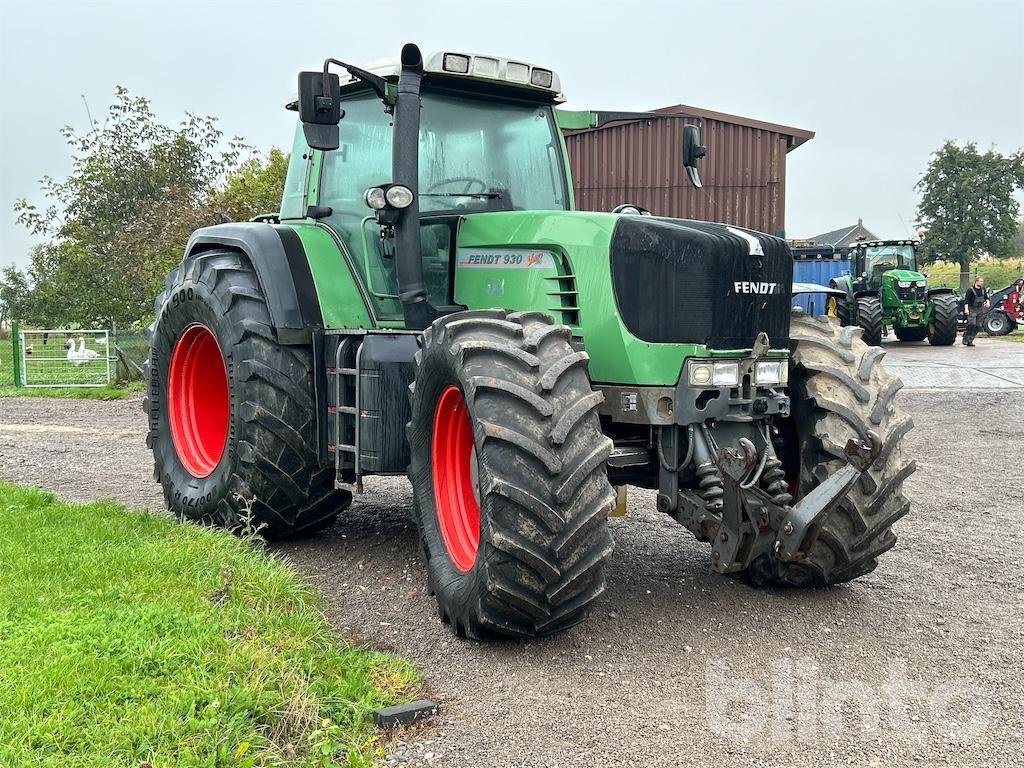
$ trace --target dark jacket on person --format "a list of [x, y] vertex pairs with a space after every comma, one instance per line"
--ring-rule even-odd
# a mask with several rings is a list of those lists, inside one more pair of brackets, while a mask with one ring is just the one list
[[983, 308], [985, 303], [988, 299], [988, 291], [983, 287], [970, 286], [965, 293], [965, 305], [970, 309], [979, 310]]

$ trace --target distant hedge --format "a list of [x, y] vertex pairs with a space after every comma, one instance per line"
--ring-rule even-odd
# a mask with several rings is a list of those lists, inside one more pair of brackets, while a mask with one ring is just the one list
[[[979, 273], [985, 277], [987, 287], [991, 289], [999, 289], [1024, 276], [1024, 259], [1002, 259], [977, 262], [971, 265], [971, 274], [972, 278]], [[942, 286], [955, 288], [959, 287], [959, 264], [951, 262], [931, 264], [922, 268], [927, 273], [929, 285], [935, 287]]]

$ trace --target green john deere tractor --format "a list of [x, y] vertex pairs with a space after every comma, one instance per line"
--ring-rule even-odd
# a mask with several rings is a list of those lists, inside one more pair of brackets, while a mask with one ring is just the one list
[[690, 115], [560, 111], [561, 87], [556, 73], [517, 60], [450, 52], [427, 56], [408, 44], [395, 64], [370, 71], [330, 59], [321, 71], [299, 74], [299, 121], [279, 215], [196, 230], [156, 302], [146, 403], [155, 470], [171, 509], [186, 519], [233, 528], [245, 524], [275, 538], [310, 533], [334, 523], [371, 476], [408, 475], [430, 591], [455, 632], [474, 637], [533, 636], [563, 629], [581, 621], [605, 586], [604, 569], [613, 547], [608, 516], [623, 512], [626, 485], [655, 489], [658, 508], [709, 544], [713, 571], [744, 574], [755, 585], [829, 586], [868, 573], [896, 540], [890, 526], [909, 510], [902, 483], [914, 468], [900, 448], [911, 422], [894, 407], [899, 380], [884, 370], [855, 327], [791, 314], [792, 256], [783, 240], [730, 226], [649, 216], [631, 204], [606, 213], [575, 210], [562, 130], [583, 130], [613, 121], [670, 120], [680, 127], [682, 165], [695, 185], [704, 148], [702, 121]]
[[888, 241], [859, 241], [850, 252], [851, 274], [833, 279], [829, 286], [846, 291], [846, 297], [832, 295], [827, 302], [827, 314], [837, 317], [843, 326], [857, 325], [863, 329], [863, 341], [870, 345], [880, 345], [883, 337], [891, 327], [899, 341], [915, 342], [927, 339], [931, 345], [946, 346], [954, 344], [957, 333], [957, 295], [949, 288], [928, 289], [926, 276], [918, 272], [915, 240], [892, 240]]

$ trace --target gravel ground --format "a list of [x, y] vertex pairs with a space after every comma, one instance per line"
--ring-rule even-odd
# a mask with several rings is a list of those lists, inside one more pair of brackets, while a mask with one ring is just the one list
[[[1024, 537], [1020, 522], [1024, 432], [1024, 391], [902, 392], [902, 404], [916, 419], [908, 444], [919, 470], [907, 483], [916, 507], [899, 525], [900, 541], [875, 572], [848, 586], [820, 591], [758, 591], [708, 571], [708, 549], [654, 510], [653, 493], [631, 490], [630, 514], [611, 523], [617, 547], [605, 591], [588, 623], [559, 636], [529, 643], [482, 644], [456, 639], [440, 622], [426, 591], [408, 513], [411, 495], [403, 480], [369, 480], [365, 494], [332, 530], [316, 538], [277, 547], [325, 595], [330, 620], [345, 636], [404, 653], [417, 664], [444, 711], [435, 723], [393, 737], [389, 765], [497, 766], [856, 765], [1024, 765], [1020, 754], [1024, 692]], [[41, 485], [77, 501], [113, 496], [133, 506], [162, 507], [158, 485], [153, 484], [139, 402], [0, 399], [0, 478]]]

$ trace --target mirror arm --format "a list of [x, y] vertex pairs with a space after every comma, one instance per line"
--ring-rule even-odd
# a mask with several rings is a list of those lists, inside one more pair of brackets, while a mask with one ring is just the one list
[[327, 58], [324, 62], [323, 68], [324, 76], [324, 96], [329, 96], [327, 77], [329, 65], [334, 64], [344, 69], [353, 77], [368, 84], [379, 98], [388, 106], [393, 106], [393, 99], [389, 97], [386, 80], [380, 76], [363, 69], [334, 58]]

